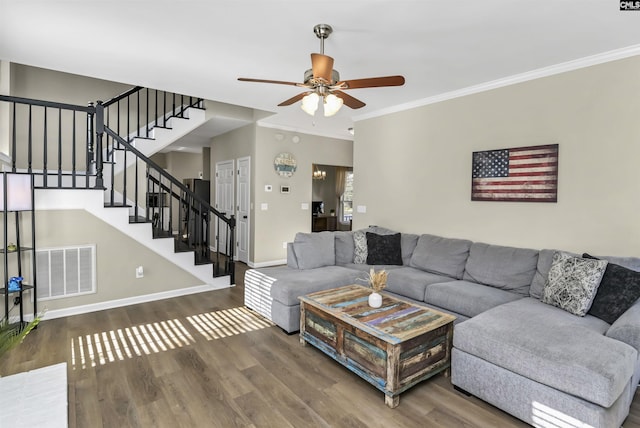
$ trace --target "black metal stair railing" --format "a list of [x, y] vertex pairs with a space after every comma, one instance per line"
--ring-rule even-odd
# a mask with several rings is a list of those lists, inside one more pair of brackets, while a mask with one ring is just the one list
[[[130, 144], [137, 138], [153, 139], [153, 128], [168, 128], [170, 118], [179, 118], [188, 119], [189, 108], [204, 108], [204, 99], [137, 86], [103, 103], [98, 101], [96, 108], [103, 111], [104, 124]], [[126, 167], [134, 163], [132, 159], [127, 158], [128, 152], [116, 141], [111, 141], [108, 135], [103, 150], [104, 163], [111, 164], [119, 163]], [[116, 186], [110, 186], [109, 206], [117, 206]], [[128, 188], [125, 175], [125, 181], [121, 183], [122, 199], [126, 201]], [[110, 182], [114, 184], [117, 173], [116, 168], [110, 168]], [[115, 159], [118, 154], [122, 154], [122, 159]]]
[[[213, 276], [231, 275], [231, 283], [235, 283], [234, 249], [236, 220], [233, 214], [228, 218], [194, 193], [178, 180], [150, 159], [110, 128], [105, 126], [103, 130], [108, 138], [109, 144], [117, 144], [134, 158], [135, 165], [122, 172], [122, 176], [130, 175], [135, 188], [130, 199], [124, 200], [123, 204], [132, 206], [133, 214], [131, 220], [135, 222], [151, 222], [154, 237], [159, 238], [175, 236], [175, 251], [194, 251], [194, 263], [199, 264], [213, 263]], [[144, 167], [145, 184], [139, 185], [139, 172]], [[210, 242], [212, 224], [215, 232], [214, 243]], [[147, 189], [144, 193], [140, 191], [141, 186]], [[123, 177], [122, 182], [128, 181]], [[174, 236], [177, 227], [178, 233]], [[99, 133], [98, 139], [102, 139]]]
[[[2, 116], [3, 125], [8, 120], [10, 128], [11, 171], [32, 173], [37, 188], [104, 189], [108, 194], [107, 206], [131, 206], [133, 210], [132, 221], [152, 222], [154, 237], [171, 237], [177, 229], [176, 250], [194, 251], [196, 263], [213, 263], [214, 276], [229, 275], [234, 284], [235, 218], [224, 216], [133, 146], [135, 138], [151, 138], [154, 127], [167, 127], [172, 116], [186, 118], [190, 108], [203, 108], [203, 99], [136, 87], [108, 101], [84, 106], [0, 95], [0, 102], [9, 104], [8, 117]], [[214, 242], [209, 242], [212, 232], [215, 236]]]
[[10, 143], [11, 171], [33, 173], [38, 180], [34, 183], [39, 187], [50, 188], [91, 188], [97, 186], [92, 173], [95, 145], [94, 121], [95, 109], [93, 105], [82, 106], [17, 97], [0, 95], [0, 101], [8, 103], [9, 107], [8, 118], [10, 130]]

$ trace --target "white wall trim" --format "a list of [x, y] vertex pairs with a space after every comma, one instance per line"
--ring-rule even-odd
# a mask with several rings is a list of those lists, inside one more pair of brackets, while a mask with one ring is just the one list
[[251, 261], [250, 261], [246, 264], [251, 268], [258, 268], [276, 266], [280, 265], [284, 265], [288, 264], [286, 259], [281, 259], [283, 260], [277, 260], [262, 262], [255, 263]]
[[452, 99], [487, 91], [520, 83], [567, 72], [600, 64], [630, 57], [640, 55], [640, 44], [594, 55], [518, 74], [449, 92], [379, 110], [358, 116], [353, 117], [354, 122], [377, 117], [428, 105]]
[[[221, 284], [208, 284], [148, 294], [101, 302], [61, 309], [49, 310], [45, 310], [43, 321], [64, 317], [88, 313], [97, 311], [159, 300], [222, 289], [229, 288], [228, 282], [230, 277], [226, 276], [217, 278]], [[34, 317], [31, 313], [28, 317], [29, 321]], [[41, 305], [46, 307], [46, 304]]]

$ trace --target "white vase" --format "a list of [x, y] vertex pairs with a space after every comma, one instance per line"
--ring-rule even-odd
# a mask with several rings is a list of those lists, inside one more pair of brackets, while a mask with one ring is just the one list
[[370, 307], [377, 308], [381, 307], [382, 303], [382, 295], [376, 292], [374, 292], [369, 295], [368, 302]]

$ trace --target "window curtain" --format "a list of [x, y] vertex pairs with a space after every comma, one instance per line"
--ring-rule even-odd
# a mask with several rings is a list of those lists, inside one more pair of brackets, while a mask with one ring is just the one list
[[335, 186], [336, 196], [338, 200], [337, 211], [338, 221], [343, 222], [343, 210], [342, 197], [345, 191], [346, 183], [346, 178], [347, 168], [343, 167], [336, 167], [336, 175]]

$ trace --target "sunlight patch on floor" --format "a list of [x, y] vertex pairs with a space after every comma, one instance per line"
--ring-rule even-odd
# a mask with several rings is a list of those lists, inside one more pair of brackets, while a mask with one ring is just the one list
[[208, 340], [213, 340], [253, 331], [273, 326], [273, 324], [265, 319], [256, 315], [245, 307], [238, 307], [234, 308], [226, 309], [195, 315], [186, 318], [198, 332]]
[[178, 319], [157, 322], [79, 336], [71, 339], [71, 363], [73, 370], [87, 368], [132, 358], [136, 356], [149, 355], [186, 346], [196, 341]]

